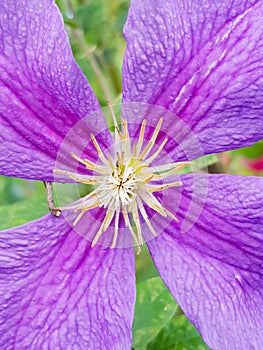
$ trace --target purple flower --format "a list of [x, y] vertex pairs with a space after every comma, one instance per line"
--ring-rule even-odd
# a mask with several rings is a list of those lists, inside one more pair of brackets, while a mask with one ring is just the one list
[[[172, 165], [205, 154], [224, 151], [252, 144], [263, 137], [262, 109], [263, 105], [263, 68], [262, 1], [248, 1], [240, 0], [217, 2], [210, 0], [168, 1], [132, 0], [125, 32], [127, 47], [123, 67], [123, 115], [127, 120], [130, 137], [139, 149], [141, 124], [146, 117], [145, 139], [149, 141], [159, 120], [163, 116], [163, 123], [153, 145], [155, 153], [167, 136], [167, 141], [162, 147], [166, 157], [156, 156], [154, 166], [158, 167], [169, 159]], [[124, 174], [123, 161], [121, 157], [112, 166], [122, 173], [115, 176], [114, 180], [124, 178], [134, 181], [123, 195], [131, 202], [135, 195], [144, 236], [153, 236], [150, 225], [160, 234], [146, 243], [163, 280], [190, 320], [194, 323], [209, 346], [216, 349], [261, 349], [263, 345], [262, 333], [263, 295], [262, 269], [263, 197], [263, 178], [225, 175], [180, 175], [182, 186], [169, 188], [154, 197], [163, 209], [174, 214], [181, 221], [168, 220], [164, 212], [155, 215], [153, 201], [145, 208], [150, 224], [144, 221], [137, 197], [148, 196], [150, 183], [157, 174], [150, 170], [151, 179], [145, 179], [145, 186], [135, 193], [143, 181], [138, 168], [135, 173]], [[94, 238], [105, 216], [106, 208], [96, 207], [85, 211], [85, 216], [74, 226], [69, 223], [72, 213], [65, 211], [65, 218], [48, 215], [25, 225], [0, 232], [0, 301], [0, 344], [2, 349], [130, 349], [135, 289], [134, 250], [127, 244], [118, 250], [92, 243], [87, 234]], [[0, 114], [1, 118], [0, 153], [1, 174], [45, 181], [54, 181], [53, 171], [59, 163], [61, 171], [78, 170], [83, 180], [84, 166], [69, 156], [66, 151], [71, 151], [82, 159], [86, 157], [93, 162], [99, 161], [94, 142], [84, 136], [94, 134], [105, 156], [112, 142], [106, 131], [107, 127], [99, 109], [99, 104], [89, 85], [73, 58], [61, 17], [52, 0], [2, 0], [0, 7]], [[124, 215], [120, 215], [118, 226], [118, 239], [123, 239], [126, 228]], [[99, 239], [113, 238], [116, 226], [113, 221]], [[87, 180], [94, 168], [85, 160]], [[100, 197], [100, 205], [110, 207], [104, 196]], [[122, 206], [118, 206], [114, 196], [115, 219], [118, 207], [123, 214]]]

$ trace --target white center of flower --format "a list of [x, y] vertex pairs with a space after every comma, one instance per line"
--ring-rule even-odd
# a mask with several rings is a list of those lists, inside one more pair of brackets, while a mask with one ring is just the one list
[[[163, 149], [168, 140], [167, 136], [155, 152], [151, 152], [154, 146], [162, 124], [162, 119], [160, 119], [150, 139], [144, 147], [144, 137], [146, 125], [146, 121], [144, 120], [141, 127], [138, 141], [132, 147], [126, 120], [121, 120], [121, 130], [114, 117], [115, 123], [114, 146], [114, 157], [106, 157], [103, 153], [94, 135], [91, 134], [92, 141], [97, 151], [101, 164], [96, 164], [87, 159], [82, 159], [74, 154], [71, 154], [74, 159], [85, 165], [87, 169], [94, 171], [94, 176], [82, 175], [62, 170], [54, 170], [54, 172], [67, 175], [76, 181], [94, 186], [94, 190], [83, 198], [79, 204], [72, 206], [63, 207], [62, 210], [69, 209], [74, 209], [78, 214], [73, 224], [75, 226], [88, 210], [98, 207], [105, 208], [105, 216], [100, 228], [92, 241], [92, 246], [96, 245], [102, 234], [106, 231], [114, 218], [114, 235], [111, 248], [115, 248], [118, 236], [120, 214], [123, 215], [125, 224], [129, 229], [138, 248], [138, 254], [143, 243], [143, 239], [141, 227], [141, 219], [143, 219], [154, 236], [157, 236], [156, 232], [149, 219], [145, 209], [146, 205], [164, 217], [170, 216], [173, 220], [178, 221], [176, 217], [164, 207], [154, 195], [154, 192], [158, 192], [171, 187], [180, 186], [181, 182], [175, 182], [160, 184], [155, 182], [164, 179], [174, 174], [183, 167], [190, 164], [189, 162], [171, 163], [154, 167], [150, 165], [157, 157]], [[131, 226], [133, 221], [135, 227]]]
[[132, 168], [126, 165], [120, 164], [119, 165], [117, 160], [116, 166], [114, 169], [109, 175], [105, 177], [100, 186], [101, 192], [98, 193], [98, 197], [101, 203], [104, 208], [109, 207], [115, 211], [121, 211], [122, 207], [129, 206], [134, 201], [137, 194], [137, 184], [139, 180], [137, 176], [134, 172]]

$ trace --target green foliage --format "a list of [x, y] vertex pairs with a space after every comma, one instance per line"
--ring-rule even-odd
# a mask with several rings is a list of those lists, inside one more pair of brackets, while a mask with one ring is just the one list
[[0, 176], [0, 230], [1, 230], [20, 225], [32, 220], [36, 219], [48, 213], [48, 209], [44, 184], [40, 181], [25, 180], [23, 179]]
[[146, 348], [148, 350], [205, 350], [210, 349], [202, 340], [198, 332], [193, 325], [189, 322], [187, 318], [183, 314], [176, 317], [172, 318], [161, 330], [153, 340], [149, 342]]
[[198, 332], [192, 324], [190, 323], [174, 300], [170, 293], [159, 277], [156, 277], [137, 284], [137, 297], [135, 309], [135, 317], [133, 327], [133, 349], [138, 350], [205, 350], [209, 349], [202, 340]]
[[233, 156], [234, 156], [238, 154], [248, 158], [258, 158], [263, 155], [263, 140], [260, 141], [249, 147], [242, 148], [238, 150], [233, 151]]
[[44, 193], [44, 187], [42, 182], [38, 181], [30, 181], [22, 179], [2, 176], [0, 176], [0, 194], [1, 192], [0, 201], [0, 206], [2, 205], [14, 203], [22, 200], [30, 198], [36, 194]]
[[158, 271], [157, 271], [152, 259], [147, 248], [147, 245], [143, 245], [140, 255], [136, 255], [136, 279], [137, 283], [140, 283], [145, 281], [148, 279], [159, 276], [159, 275]]
[[33, 198], [32, 198], [14, 203], [15, 204], [9, 204], [0, 206], [0, 230], [21, 225], [27, 222], [38, 218], [48, 213], [49, 212], [45, 196], [38, 196]]
[[144, 349], [148, 342], [152, 340], [161, 329], [172, 317], [178, 308], [178, 306], [163, 283], [159, 277], [155, 277], [144, 282], [137, 284], [137, 300], [135, 308], [135, 317], [133, 327], [133, 348], [138, 349]]
[[65, 23], [68, 27], [68, 32], [74, 55], [77, 62], [87, 77], [92, 87], [102, 106], [109, 100], [113, 103], [117, 96], [121, 94], [121, 68], [125, 47], [125, 42], [122, 33], [123, 26], [126, 20], [129, 3], [127, 0], [118, 0], [109, 2], [101, 0], [84, 0], [66, 1], [58, 0], [57, 3], [63, 14]]

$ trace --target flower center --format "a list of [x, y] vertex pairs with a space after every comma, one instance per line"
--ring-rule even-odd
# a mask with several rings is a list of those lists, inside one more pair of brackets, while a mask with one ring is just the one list
[[101, 192], [98, 193], [98, 197], [101, 204], [104, 208], [108, 207], [115, 211], [121, 211], [123, 207], [129, 207], [135, 199], [137, 192], [137, 184], [139, 181], [139, 179], [135, 172], [133, 168], [123, 162], [117, 161], [114, 169], [105, 177], [100, 185], [99, 185]]
[[54, 172], [66, 175], [78, 182], [93, 185], [94, 189], [91, 193], [82, 198], [80, 203], [72, 206], [61, 207], [60, 210], [74, 209], [77, 214], [76, 218], [73, 224], [74, 227], [87, 211], [91, 210], [96, 207], [105, 208], [105, 215], [100, 227], [92, 242], [92, 247], [95, 246], [102, 235], [108, 228], [114, 218], [114, 233], [111, 248], [116, 247], [119, 230], [119, 223], [120, 215], [124, 217], [125, 226], [128, 227], [137, 246], [139, 254], [143, 241], [143, 237], [141, 227], [141, 221], [144, 221], [154, 236], [158, 235], [152, 225], [145, 209], [145, 205], [149, 207], [159, 214], [165, 217], [169, 217], [176, 221], [179, 221], [171, 212], [164, 208], [154, 194], [165, 189], [182, 185], [182, 182], [159, 183], [164, 179], [176, 173], [190, 162], [170, 163], [153, 167], [150, 165], [157, 157], [163, 149], [168, 140], [167, 136], [154, 153], [152, 151], [161, 128], [162, 122], [162, 117], [159, 121], [146, 145], [144, 139], [146, 124], [146, 120], [142, 121], [138, 141], [132, 145], [127, 126], [127, 121], [122, 119], [120, 129], [114, 116], [115, 129], [114, 136], [114, 157], [104, 155], [98, 142], [94, 135], [91, 134], [92, 141], [97, 151], [100, 162], [96, 164], [87, 159], [82, 159], [72, 153], [71, 156], [79, 162], [85, 165], [88, 170], [94, 171], [94, 175], [83, 175], [67, 171], [55, 169]]

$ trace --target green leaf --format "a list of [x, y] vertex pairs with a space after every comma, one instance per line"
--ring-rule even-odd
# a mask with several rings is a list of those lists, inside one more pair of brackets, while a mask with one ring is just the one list
[[18, 202], [11, 204], [0, 206], [0, 230], [21, 225], [27, 222], [38, 218], [48, 213], [48, 208], [46, 200], [45, 195], [43, 195]]
[[263, 140], [261, 140], [253, 145], [248, 147], [238, 149], [231, 152], [231, 155], [234, 157], [242, 155], [243, 156], [247, 158], [255, 159], [260, 157], [263, 153]]
[[195, 327], [188, 320], [185, 315], [181, 315], [172, 319], [165, 325], [155, 338], [148, 344], [146, 349], [149, 350], [204, 350], [210, 349], [203, 341]]
[[137, 298], [135, 308], [135, 317], [133, 325], [133, 348], [138, 349], [145, 349], [148, 342], [152, 340], [161, 329], [171, 318], [175, 313], [178, 307], [178, 306], [172, 297], [170, 293], [159, 277], [152, 278], [142, 283], [137, 284]]

